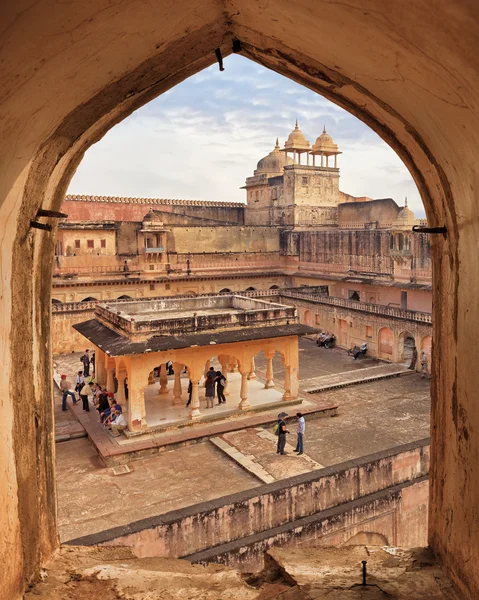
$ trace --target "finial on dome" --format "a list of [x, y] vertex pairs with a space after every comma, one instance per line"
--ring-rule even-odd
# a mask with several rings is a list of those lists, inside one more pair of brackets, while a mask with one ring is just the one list
[[406, 195], [405, 200], [405, 207], [408, 207], [408, 200]]
[[326, 131], [326, 127], [324, 124], [323, 129], [323, 133], [328, 133]]
[[280, 149], [279, 142], [279, 140], [277, 136], [276, 141], [275, 150]]
[[295, 125], [295, 129], [298, 130], [299, 128], [298, 124], [298, 120], [296, 119]]

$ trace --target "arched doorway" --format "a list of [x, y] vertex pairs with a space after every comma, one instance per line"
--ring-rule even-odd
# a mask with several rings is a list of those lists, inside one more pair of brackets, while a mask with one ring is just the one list
[[131, 300], [134, 299], [130, 296], [126, 295], [122, 295], [118, 297], [118, 300]]
[[85, 298], [80, 302], [87, 302], [96, 301], [94, 302], [98, 301], [98, 299], [91, 296]]
[[227, 288], [224, 288], [220, 290], [219, 293], [231, 293], [231, 290]]
[[409, 365], [411, 364], [414, 349], [416, 346], [414, 335], [408, 331], [404, 331], [399, 335], [398, 342], [398, 350], [397, 363], [403, 363]]
[[304, 318], [303, 316], [304, 323], [305, 325], [312, 326], [312, 315], [310, 310], [306, 310], [304, 313]]
[[389, 328], [385, 327], [379, 330], [378, 337], [378, 356], [383, 359], [391, 361], [393, 360], [394, 346], [394, 336], [392, 332]]

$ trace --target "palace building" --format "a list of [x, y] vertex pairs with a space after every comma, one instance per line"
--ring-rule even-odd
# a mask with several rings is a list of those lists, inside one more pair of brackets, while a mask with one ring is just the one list
[[431, 353], [431, 263], [429, 241], [426, 234], [411, 232], [414, 225], [424, 225], [407, 206], [399, 206], [392, 198], [378, 199], [351, 196], [340, 190], [339, 147], [325, 130], [311, 145], [297, 123], [281, 149], [278, 140], [268, 155], [259, 160], [252, 176], [245, 178], [246, 203], [137, 198], [66, 196], [63, 208], [68, 217], [60, 222], [56, 238], [53, 289], [54, 352], [69, 352], [85, 345], [72, 325], [93, 317], [96, 302], [105, 301], [245, 292], [250, 296], [267, 296], [296, 306], [301, 323], [334, 333], [340, 346], [348, 348], [366, 341], [371, 354], [386, 360], [404, 362], [412, 345]]

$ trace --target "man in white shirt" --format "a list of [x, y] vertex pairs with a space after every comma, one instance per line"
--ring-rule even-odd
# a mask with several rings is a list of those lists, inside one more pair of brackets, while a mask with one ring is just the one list
[[296, 416], [298, 417], [297, 428], [297, 445], [295, 450], [298, 454], [298, 456], [303, 454], [304, 450], [304, 443], [305, 423], [305, 419], [299, 411]]
[[126, 429], [127, 425], [127, 422], [123, 414], [118, 410], [115, 411], [116, 416], [115, 420], [111, 423], [111, 427], [112, 437], [116, 437], [120, 436], [120, 432]]

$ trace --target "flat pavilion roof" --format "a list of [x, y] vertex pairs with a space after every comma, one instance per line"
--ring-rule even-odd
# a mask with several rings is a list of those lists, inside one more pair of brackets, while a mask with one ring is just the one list
[[96, 346], [113, 356], [159, 352], [167, 350], [296, 335], [314, 334], [317, 330], [299, 323], [295, 307], [237, 295], [202, 296], [187, 298], [171, 298], [114, 303], [99, 303], [95, 310], [95, 319], [72, 326]]
[[300, 324], [258, 327], [251, 327], [239, 329], [220, 331], [213, 331], [201, 333], [192, 333], [181, 335], [172, 335], [154, 336], [144, 341], [133, 341], [111, 329], [96, 319], [92, 319], [72, 326], [97, 347], [111, 356], [135, 355], [150, 352], [159, 352], [171, 349], [182, 349], [197, 346], [205, 346], [288, 336], [294, 335], [299, 336], [318, 333], [315, 328]]

